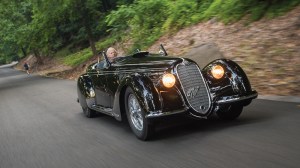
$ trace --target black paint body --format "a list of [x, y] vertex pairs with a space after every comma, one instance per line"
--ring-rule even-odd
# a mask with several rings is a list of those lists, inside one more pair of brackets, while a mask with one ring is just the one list
[[[173, 114], [184, 113], [195, 117], [206, 118], [215, 112], [234, 104], [239, 104], [245, 106], [251, 103], [251, 100], [257, 97], [257, 92], [253, 90], [245, 73], [235, 62], [225, 59], [214, 60], [201, 70], [194, 61], [189, 59], [164, 56], [145, 52], [124, 57], [118, 57], [114, 63], [110, 64], [104, 61], [90, 65], [87, 69], [86, 73], [80, 76], [78, 80], [78, 98], [82, 107], [88, 107], [93, 110], [113, 116], [118, 120], [122, 120], [125, 112], [124, 95], [127, 87], [130, 87], [134, 92], [141, 106], [145, 112], [148, 119], [160, 117]], [[205, 86], [199, 89], [205, 89], [208, 95], [209, 105], [205, 113], [199, 113], [191, 107], [180, 81], [178, 74], [177, 76], [178, 65], [184, 66], [195, 63], [202, 75]], [[175, 87], [170, 88], [166, 88], [162, 83], [161, 79], [164, 73], [171, 73], [175, 75], [176, 79]], [[225, 75], [220, 79], [214, 79], [210, 72], [213, 65], [222, 65], [225, 71]], [[192, 79], [194, 76], [188, 76]]]

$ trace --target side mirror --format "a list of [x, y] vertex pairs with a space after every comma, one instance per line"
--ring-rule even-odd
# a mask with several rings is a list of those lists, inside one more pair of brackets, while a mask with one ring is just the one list
[[161, 43], [160, 46], [159, 53], [164, 56], [167, 56], [168, 55], [165, 49]]

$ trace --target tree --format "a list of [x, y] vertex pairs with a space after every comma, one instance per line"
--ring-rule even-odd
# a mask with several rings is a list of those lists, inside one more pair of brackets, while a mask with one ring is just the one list
[[0, 55], [1, 57], [5, 57], [5, 60], [10, 60], [17, 55], [20, 49], [22, 50], [24, 55], [26, 55], [26, 46], [25, 44], [21, 42], [20, 34], [22, 34], [28, 30], [24, 29], [23, 25], [25, 25], [30, 22], [30, 18], [31, 4], [26, 1], [12, 0], [13, 1], [4, 0], [0, 2], [0, 27], [1, 25], [0, 34], [0, 39], [1, 37], [0, 46], [0, 51], [1, 51]]

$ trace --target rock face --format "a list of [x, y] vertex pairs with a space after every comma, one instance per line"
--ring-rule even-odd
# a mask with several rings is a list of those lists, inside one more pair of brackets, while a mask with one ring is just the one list
[[213, 43], [206, 43], [208, 44], [204, 44], [196, 46], [190, 49], [190, 51], [183, 56], [191, 59], [197, 62], [201, 69], [205, 67], [206, 65], [212, 61], [217, 59], [224, 58], [224, 57], [217, 45]]

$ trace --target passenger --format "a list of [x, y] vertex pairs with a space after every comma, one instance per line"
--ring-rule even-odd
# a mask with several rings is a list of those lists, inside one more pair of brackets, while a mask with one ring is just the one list
[[108, 58], [108, 59], [110, 62], [114, 62], [114, 60], [117, 56], [118, 54], [115, 48], [109, 47], [106, 52], [106, 54]]

